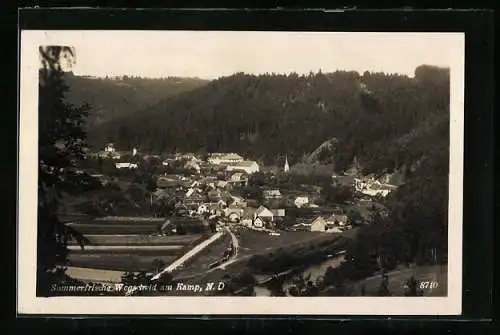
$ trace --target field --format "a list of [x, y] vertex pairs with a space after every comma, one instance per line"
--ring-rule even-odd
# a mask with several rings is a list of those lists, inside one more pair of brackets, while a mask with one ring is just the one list
[[67, 268], [66, 273], [69, 276], [73, 278], [77, 278], [84, 281], [99, 282], [108, 282], [117, 283], [121, 282], [122, 274], [123, 276], [123, 271], [103, 270], [101, 269], [89, 268], [71, 267], [71, 266]]
[[[89, 245], [96, 246], [137, 246], [145, 245], [152, 246], [193, 244], [199, 240], [203, 236], [200, 234], [178, 235], [162, 236], [136, 235], [95, 235], [85, 235], [90, 242]], [[73, 240], [70, 244], [77, 244]]]
[[88, 268], [85, 273], [94, 269], [121, 271], [152, 271], [154, 266], [153, 261], [160, 260], [167, 266], [205, 238], [203, 234], [196, 234], [161, 236], [151, 236], [156, 230], [158, 223], [153, 220], [100, 220], [77, 222], [70, 225], [82, 234], [90, 241], [83, 250], [73, 241], [69, 245], [68, 265], [74, 267]]
[[[225, 270], [217, 270], [209, 272], [194, 278], [194, 274], [203, 269], [207, 270], [207, 266], [209, 262], [217, 259], [218, 252], [208, 255], [202, 255], [198, 261], [202, 264], [198, 266], [197, 271], [193, 271], [189, 265], [182, 273], [183, 276], [187, 276], [194, 283], [203, 283], [220, 280], [227, 274], [235, 274], [242, 270], [246, 265], [248, 260], [254, 255], [263, 255], [271, 253], [281, 248], [285, 250], [294, 249], [308, 245], [314, 242], [330, 241], [334, 242], [341, 236], [350, 236], [354, 234], [356, 230], [349, 231], [339, 234], [335, 233], [295, 232], [287, 232], [289, 231], [280, 232], [280, 236], [272, 236], [265, 232], [258, 231], [242, 228], [235, 232], [239, 241], [239, 250], [236, 262], [227, 266]], [[223, 252], [225, 246], [219, 245], [214, 248], [219, 248], [220, 252]], [[202, 257], [206, 257], [202, 262]], [[229, 244], [229, 238], [226, 243]]]
[[85, 235], [95, 235], [99, 234], [104, 235], [110, 235], [141, 234], [145, 234], [147, 235], [156, 233], [158, 224], [156, 223], [125, 224], [108, 224], [104, 222], [100, 222], [98, 223], [93, 223], [71, 224], [70, 226], [81, 233]]
[[338, 233], [305, 232], [280, 231], [280, 236], [272, 236], [267, 233], [248, 229], [238, 231], [238, 238], [240, 242], [240, 250], [239, 255], [243, 256], [270, 253], [281, 248], [285, 250], [292, 248], [297, 248], [312, 242], [334, 241], [342, 234]]
[[117, 253], [101, 252], [99, 253], [70, 253], [68, 257], [68, 266], [91, 268], [96, 269], [103, 269], [119, 271], [152, 271], [154, 266], [152, 262], [156, 259], [163, 261], [167, 266], [182, 254], [170, 252], [168, 255], [164, 252], [153, 255], [145, 255], [137, 252], [123, 253]]

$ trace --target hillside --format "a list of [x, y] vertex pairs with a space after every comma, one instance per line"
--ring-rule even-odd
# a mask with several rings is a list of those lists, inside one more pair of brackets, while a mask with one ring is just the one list
[[[356, 72], [317, 73], [304, 76], [294, 75], [263, 75], [257, 76], [240, 73], [213, 81], [202, 87], [166, 99], [141, 111], [92, 129], [90, 138], [94, 146], [101, 147], [108, 141], [113, 141], [120, 147], [130, 148], [135, 145], [146, 151], [165, 152], [176, 151], [235, 151], [269, 164], [281, 162], [286, 153], [291, 164], [313, 159], [333, 163], [338, 171], [342, 171], [350, 165], [356, 155], [365, 172], [380, 172], [384, 170], [414, 165], [438, 142], [444, 142], [446, 147], [448, 139], [446, 135], [449, 119], [449, 70], [426, 66], [417, 67], [415, 77], [366, 72], [361, 75]], [[321, 156], [317, 148], [332, 137], [336, 139], [335, 151], [321, 150]]]
[[358, 72], [313, 73], [303, 76], [295, 75], [247, 75], [242, 73], [212, 81], [201, 87], [171, 96], [139, 111], [90, 128], [88, 134], [89, 143], [100, 150], [109, 140], [125, 150], [137, 146], [141, 151], [161, 153], [176, 151], [204, 152], [227, 151], [237, 152], [265, 164], [282, 164], [286, 154], [293, 169], [298, 162], [314, 166], [323, 164], [340, 173], [351, 167], [354, 161], [362, 174], [398, 171], [405, 182], [385, 200], [390, 213], [387, 219], [375, 214], [370, 225], [363, 226], [354, 242], [347, 247], [347, 270], [353, 278], [367, 276], [377, 269], [380, 261], [390, 270], [400, 263], [434, 264], [446, 262], [447, 254], [449, 139], [449, 70], [424, 65], [416, 68], [414, 77], [365, 72], [361, 76]]
[[157, 79], [132, 77], [110, 78], [100, 78], [77, 76], [71, 73], [66, 73], [64, 77], [66, 83], [70, 89], [66, 97], [69, 102], [75, 105], [80, 105], [85, 102], [91, 105], [92, 109], [87, 122], [88, 127], [115, 119], [118, 117], [128, 116], [138, 111], [143, 110], [146, 106], [153, 105], [168, 97], [203, 86], [207, 81], [195, 78], [167, 78]]

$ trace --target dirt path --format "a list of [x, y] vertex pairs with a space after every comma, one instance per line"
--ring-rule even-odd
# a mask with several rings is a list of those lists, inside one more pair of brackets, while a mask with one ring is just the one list
[[227, 266], [235, 262], [238, 256], [239, 248], [239, 241], [236, 236], [230, 229], [231, 228], [226, 228], [227, 232], [230, 234], [232, 241], [232, 246], [234, 251], [232, 256], [225, 262], [211, 270], [220, 269], [224, 270]]

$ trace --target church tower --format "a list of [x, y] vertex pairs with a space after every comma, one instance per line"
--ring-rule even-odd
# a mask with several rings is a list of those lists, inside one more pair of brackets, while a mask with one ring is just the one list
[[287, 158], [287, 155], [285, 158], [284, 171], [285, 173], [289, 171], [290, 168], [289, 165]]

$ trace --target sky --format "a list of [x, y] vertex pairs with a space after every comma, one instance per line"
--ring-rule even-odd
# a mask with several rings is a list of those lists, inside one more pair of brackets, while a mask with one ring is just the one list
[[129, 75], [145, 77], [195, 77], [210, 79], [242, 72], [253, 74], [272, 73], [291, 73], [306, 74], [312, 71], [332, 72], [338, 70], [395, 73], [412, 76], [416, 67], [422, 64], [451, 67], [462, 49], [463, 34], [435, 33], [373, 33], [287, 32], [185, 31], [49, 31], [44, 34], [42, 43], [72, 45], [76, 51], [76, 63], [72, 69], [75, 74], [103, 77]]

